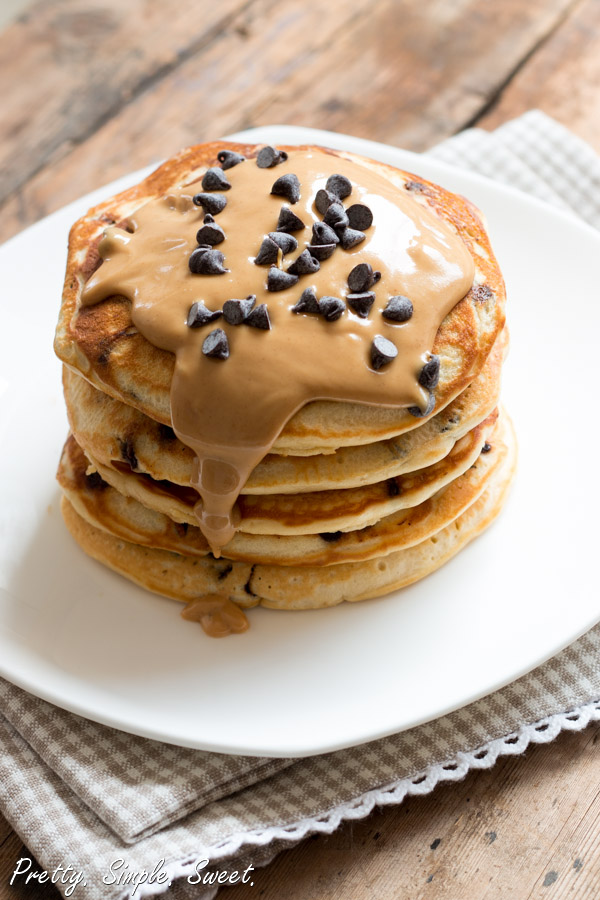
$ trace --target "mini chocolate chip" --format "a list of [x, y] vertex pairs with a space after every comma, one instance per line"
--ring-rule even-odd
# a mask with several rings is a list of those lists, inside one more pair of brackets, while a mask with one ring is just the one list
[[209, 310], [202, 301], [196, 301], [190, 308], [187, 319], [187, 325], [191, 328], [198, 328], [217, 319], [222, 316], [222, 311], [218, 310]]
[[202, 349], [203, 354], [207, 356], [223, 360], [228, 358], [230, 353], [227, 335], [221, 328], [217, 328], [209, 333], [203, 342]]
[[388, 339], [381, 335], [376, 335], [372, 341], [371, 350], [371, 363], [373, 368], [377, 370], [393, 361], [398, 354], [397, 347]]
[[133, 442], [129, 439], [122, 441], [120, 439], [119, 444], [121, 456], [124, 461], [128, 463], [132, 470], [136, 470], [138, 467], [138, 460], [135, 451]]
[[316, 222], [313, 224], [312, 233], [311, 244], [316, 245], [335, 244], [339, 243], [339, 238], [335, 231], [328, 225], [323, 222]]
[[330, 205], [325, 213], [323, 221], [337, 231], [347, 228], [349, 224], [348, 216], [341, 202], [336, 201]]
[[193, 196], [193, 201], [196, 206], [201, 206], [205, 212], [216, 215], [224, 209], [227, 203], [227, 198], [221, 194], [214, 194], [200, 193]]
[[327, 542], [335, 542], [339, 540], [342, 536], [343, 532], [341, 531], [337, 531], [330, 533], [320, 533], [320, 537]]
[[269, 168], [279, 164], [287, 160], [288, 156], [285, 151], [281, 151], [271, 146], [264, 146], [259, 152], [256, 158], [256, 163], [259, 168]]
[[348, 250], [352, 248], [363, 241], [366, 236], [362, 231], [358, 231], [349, 227], [346, 227], [340, 233], [340, 242], [343, 249]]
[[176, 440], [176, 436], [175, 432], [171, 426], [166, 425], [162, 423], [158, 423], [158, 427], [160, 439], [164, 441], [172, 441]]
[[226, 170], [235, 166], [247, 159], [242, 155], [230, 150], [222, 150], [217, 153], [217, 158], [221, 165], [223, 170]]
[[481, 450], [481, 454], [485, 454], [489, 453], [492, 449], [492, 445], [490, 443], [486, 442], [485, 442]]
[[320, 269], [320, 264], [318, 260], [312, 256], [309, 250], [305, 249], [288, 268], [287, 272], [294, 275], [300, 275], [312, 274]]
[[272, 266], [269, 271], [267, 281], [267, 290], [274, 292], [284, 290], [296, 284], [298, 280], [298, 276], [283, 271], [275, 266]]
[[252, 311], [245, 320], [245, 324], [252, 327], [264, 330], [271, 330], [271, 324], [266, 304], [261, 304], [254, 309]]
[[479, 284], [473, 286], [470, 292], [470, 295], [475, 302], [481, 303], [485, 303], [493, 297], [493, 292], [489, 286], [484, 284]]
[[301, 230], [306, 227], [302, 221], [289, 207], [283, 206], [280, 211], [276, 229], [279, 232], [289, 233]]
[[279, 247], [277, 243], [267, 236], [263, 240], [258, 253], [254, 260], [254, 265], [272, 265], [277, 263], [279, 251]]
[[389, 497], [394, 497], [400, 495], [401, 491], [400, 486], [395, 478], [390, 478], [387, 482], [387, 492]]
[[284, 255], [296, 250], [298, 246], [298, 242], [296, 238], [286, 232], [279, 232], [270, 232], [268, 236], [282, 251]]
[[411, 180], [406, 182], [404, 186], [406, 190], [417, 192], [427, 192], [427, 188], [426, 185], [417, 181]]
[[206, 224], [214, 223], [215, 221], [214, 217], [210, 213], [206, 213], [203, 219], [203, 223]]
[[373, 215], [369, 207], [363, 204], [354, 204], [347, 209], [347, 215], [350, 227], [360, 231], [364, 231], [371, 227], [373, 220]]
[[370, 264], [366, 263], [360, 263], [351, 270], [348, 276], [348, 284], [352, 293], [361, 293], [368, 290], [382, 277], [380, 272], [374, 272]]
[[94, 490], [103, 490], [109, 487], [108, 483], [104, 481], [97, 471], [85, 475], [86, 485], [89, 489]]
[[319, 306], [316, 294], [313, 288], [306, 288], [295, 305], [291, 309], [292, 312], [297, 313], [320, 313]]
[[207, 170], [203, 177], [201, 182], [203, 190], [208, 191], [230, 190], [231, 185], [221, 168], [213, 167]]
[[408, 407], [407, 411], [413, 416], [417, 418], [422, 418], [428, 416], [432, 412], [435, 405], [435, 396], [432, 391], [429, 395], [428, 400], [426, 406], [424, 410], [417, 406]]
[[298, 177], [292, 173], [287, 173], [277, 179], [272, 186], [271, 190], [271, 194], [279, 196], [284, 196], [290, 203], [295, 204], [300, 198], [300, 183]]
[[340, 199], [334, 194], [329, 191], [321, 189], [317, 193], [315, 199], [315, 206], [320, 214], [324, 215], [331, 204], [338, 201]]
[[329, 258], [333, 253], [337, 245], [334, 243], [319, 245], [315, 245], [311, 243], [309, 247], [312, 256], [320, 261], [323, 261]]
[[218, 224], [214, 223], [211, 216], [210, 218], [212, 221], [207, 222], [205, 217], [205, 224], [197, 231], [196, 238], [199, 245], [206, 244], [213, 246], [222, 242], [225, 238], [225, 234], [223, 230]]
[[238, 325], [245, 321], [249, 315], [256, 301], [256, 295], [250, 295], [244, 299], [231, 299], [226, 301], [223, 305], [223, 315], [227, 323], [233, 325]]
[[346, 296], [347, 303], [354, 312], [361, 318], [367, 318], [375, 300], [375, 293], [371, 291], [364, 291], [366, 292], [355, 293], [351, 293]]
[[429, 390], [435, 389], [439, 381], [440, 369], [440, 357], [432, 353], [430, 357], [423, 367], [419, 376], [419, 384]]
[[388, 302], [381, 314], [385, 319], [396, 322], [404, 322], [409, 320], [413, 314], [413, 307], [412, 303], [408, 297], [401, 295], [397, 295], [389, 298]]
[[327, 180], [325, 188], [341, 200], [350, 195], [352, 191], [352, 185], [348, 178], [340, 174], [332, 174]]
[[216, 275], [227, 273], [227, 269], [223, 266], [224, 256], [220, 251], [212, 249], [207, 249], [203, 247], [199, 247], [193, 251], [189, 259], [189, 266], [190, 270], [193, 274]]
[[327, 321], [335, 321], [341, 317], [345, 310], [345, 305], [341, 299], [331, 296], [324, 296], [318, 300], [319, 311]]

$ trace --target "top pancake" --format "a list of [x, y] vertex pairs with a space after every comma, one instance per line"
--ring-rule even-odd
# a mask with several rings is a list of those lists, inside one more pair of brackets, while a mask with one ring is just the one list
[[[125, 221], [138, 207], [176, 187], [199, 180], [206, 168], [217, 163], [217, 152], [226, 147], [251, 158], [258, 152], [256, 146], [216, 143], [189, 148], [171, 159], [139, 185], [97, 206], [75, 224], [71, 232], [65, 287], [55, 344], [56, 352], [65, 363], [85, 376], [93, 385], [164, 424], [171, 424], [170, 395], [174, 356], [149, 344], [132, 325], [130, 301], [116, 296], [78, 312], [83, 285], [99, 263], [97, 245], [105, 226]], [[464, 243], [476, 264], [475, 285], [446, 317], [437, 334], [432, 350], [441, 357], [441, 372], [433, 414], [447, 405], [479, 373], [504, 322], [504, 285], [478, 213], [469, 202], [430, 183], [386, 165], [337, 151], [326, 151], [375, 170], [403, 191], [409, 189], [416, 202], [423, 204], [452, 227]], [[423, 423], [404, 409], [317, 400], [301, 408], [285, 426], [273, 450], [299, 452], [314, 449], [325, 450], [371, 442], [399, 434]]]

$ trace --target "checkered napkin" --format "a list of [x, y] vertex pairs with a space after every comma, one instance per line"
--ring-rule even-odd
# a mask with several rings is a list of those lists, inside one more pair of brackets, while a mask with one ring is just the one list
[[[489, 768], [501, 754], [521, 753], [530, 742], [550, 741], [563, 729], [580, 729], [600, 715], [600, 625], [545, 664], [500, 691], [461, 710], [411, 730], [358, 747], [297, 761], [228, 756], [176, 747], [124, 734], [62, 711], [0, 679], [0, 809], [48, 873], [71, 864], [86, 882], [58, 884], [63, 894], [84, 900], [124, 900], [167, 892], [163, 900], [209, 900], [218, 888], [198, 885], [197, 863], [206, 858], [215, 869], [241, 872], [267, 863], [279, 850], [313, 832], [331, 832], [344, 820], [363, 817], [376, 805], [399, 804], [407, 794], [428, 794], [439, 781], [461, 779], [470, 768]], [[465, 132], [430, 151], [433, 156], [511, 184], [600, 226], [600, 160], [589, 147], [540, 112], [533, 111], [489, 134], [475, 129]], [[155, 870], [155, 880], [122, 882], [128, 872], [139, 878]], [[246, 877], [258, 886], [264, 873], [247, 871]]]

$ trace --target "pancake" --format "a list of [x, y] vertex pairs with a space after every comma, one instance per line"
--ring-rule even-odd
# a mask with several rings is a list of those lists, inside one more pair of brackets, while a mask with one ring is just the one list
[[356, 601], [379, 596], [412, 583], [435, 571], [484, 530], [500, 512], [514, 471], [516, 456], [514, 436], [510, 430], [507, 442], [508, 452], [502, 465], [495, 470], [484, 493], [458, 518], [431, 537], [409, 548], [391, 553], [383, 558], [323, 567], [297, 567], [251, 564], [207, 557], [184, 556], [176, 553], [141, 546], [115, 537], [91, 525], [77, 513], [65, 496], [61, 508], [68, 528], [79, 545], [92, 557], [145, 588], [173, 599], [188, 603], [200, 597], [216, 595], [228, 597], [241, 607], [246, 608], [260, 604], [274, 609], [305, 609], [332, 606], [345, 601]]
[[[174, 354], [151, 345], [133, 326], [130, 302], [122, 297], [111, 297], [80, 310], [82, 288], [99, 263], [97, 245], [106, 226], [125, 221], [146, 203], [179, 186], [197, 181], [223, 148], [241, 153], [251, 160], [259, 149], [252, 145], [219, 143], [195, 146], [178, 154], [138, 185], [95, 207], [74, 225], [71, 231], [63, 299], [55, 342], [57, 356], [101, 390], [167, 426], [171, 424], [170, 392], [174, 363]], [[414, 175], [340, 151], [300, 148], [355, 164], [397, 186], [400, 192], [408, 191], [418, 205], [423, 206], [456, 232], [475, 264], [475, 279], [471, 289], [444, 319], [438, 331], [432, 348], [442, 361], [432, 414], [442, 409], [468, 385], [481, 370], [504, 323], [505, 292], [502, 278], [478, 211], [468, 201]], [[321, 452], [343, 446], [373, 443], [418, 427], [423, 422], [404, 408], [374, 406], [361, 403], [314, 400], [300, 408], [283, 428], [273, 447], [275, 451], [301, 452], [317, 448]], [[299, 148], [286, 148], [291, 154]]]
[[[479, 377], [443, 410], [420, 427], [397, 437], [367, 445], [341, 448], [331, 453], [304, 457], [270, 454], [254, 469], [242, 490], [243, 494], [295, 493], [353, 487], [380, 481], [432, 465], [446, 456], [456, 441], [487, 417], [497, 404], [500, 390], [500, 371], [506, 349], [507, 337], [505, 329], [499, 337]], [[114, 461], [127, 462], [139, 473], [150, 475], [156, 481], [166, 480], [185, 487], [191, 483], [194, 453], [179, 440], [170, 428], [151, 419], [131, 406], [121, 403], [95, 388], [82, 377], [65, 367], [63, 373], [64, 392], [71, 430], [80, 446], [102, 465], [107, 466]]]
[[[224, 549], [223, 556], [228, 559], [244, 562], [293, 566], [324, 566], [381, 557], [421, 542], [434, 535], [460, 515], [482, 494], [494, 472], [504, 464], [509, 453], [510, 426], [504, 412], [488, 440], [486, 450], [467, 471], [418, 506], [397, 512], [366, 528], [332, 535], [255, 535], [238, 532]], [[98, 473], [87, 474], [88, 459], [71, 435], [65, 444], [58, 473], [58, 480], [67, 498], [77, 513], [91, 525], [126, 541], [187, 556], [208, 556], [209, 547], [198, 527], [178, 524], [162, 513], [149, 509], [136, 500], [125, 496], [100, 478]]]
[[[433, 465], [420, 470], [363, 487], [298, 494], [241, 495], [238, 501], [238, 530], [245, 533], [279, 535], [328, 533], [353, 530], [370, 525], [399, 510], [416, 506], [462, 474], [475, 462], [483, 446], [493, 431], [497, 416], [496, 409], [488, 418], [455, 443], [448, 455]], [[126, 465], [104, 466], [88, 453], [92, 469], [98, 472], [102, 479], [126, 496], [136, 499], [149, 508], [162, 512], [176, 522], [194, 525], [198, 522], [193, 510], [198, 499], [195, 490], [163, 482], [155, 482], [148, 476], [135, 473]]]

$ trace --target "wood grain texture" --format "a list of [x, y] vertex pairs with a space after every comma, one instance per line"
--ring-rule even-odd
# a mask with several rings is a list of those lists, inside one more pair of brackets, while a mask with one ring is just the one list
[[548, 40], [507, 86], [491, 109], [482, 117], [479, 124], [490, 130], [531, 108], [539, 108], [557, 119], [578, 134], [600, 153], [600, 0], [586, 0], [577, 5], [569, 19]]
[[222, 900], [245, 900], [258, 895], [263, 900], [358, 900], [511, 900], [529, 900], [533, 898], [595, 900], [600, 896], [600, 726], [592, 726], [577, 734], [563, 734], [551, 744], [531, 747], [523, 757], [503, 757], [491, 771], [473, 772], [462, 782], [443, 785], [426, 797], [406, 799], [401, 806], [375, 812], [362, 822], [345, 825], [332, 835], [309, 839], [295, 849], [282, 853], [267, 869], [254, 872], [254, 888], [240, 886], [223, 890]]
[[[493, 97], [521, 60], [561, 22], [575, 0], [510, 0], [483, 4], [476, 0], [438, 0], [424, 5], [413, 0], [326, 0], [302, 5], [295, 0], [251, 0], [212, 29], [210, 40], [194, 37], [178, 65], [160, 63], [162, 41], [155, 41], [141, 65], [124, 61], [137, 52], [139, 39], [130, 22], [116, 24], [112, 2], [95, 0], [95, 16], [106, 23], [108, 57], [104, 63], [116, 68], [106, 86], [98, 74], [78, 76], [77, 105], [71, 110], [74, 71], [67, 71], [67, 87], [58, 85], [52, 111], [64, 124], [54, 126], [46, 149], [47, 116], [32, 109], [40, 101], [26, 76], [14, 92], [29, 115], [15, 124], [38, 136], [21, 163], [20, 144], [0, 133], [0, 147], [7, 141], [9, 166], [29, 175], [6, 177], [0, 229], [0, 240], [91, 189], [172, 153], [181, 147], [256, 124], [283, 122], [346, 131], [418, 150], [459, 130]], [[0, 39], [0, 58], [4, 59], [4, 84], [16, 36], [7, 32]], [[51, 54], [58, 21], [39, 54], [38, 69], [56, 71], [43, 54]], [[167, 35], [171, 38], [169, 20], [180, 6], [172, 0], [163, 0], [161, 7]], [[152, 51], [165, 73], [152, 79], [147, 73]], [[85, 16], [74, 17], [88, 42], [92, 39]], [[90, 103], [106, 111], [93, 119], [87, 108]], [[124, 67], [123, 84], [132, 86], [120, 92], [120, 67]], [[33, 43], [40, 42], [36, 27]]]

